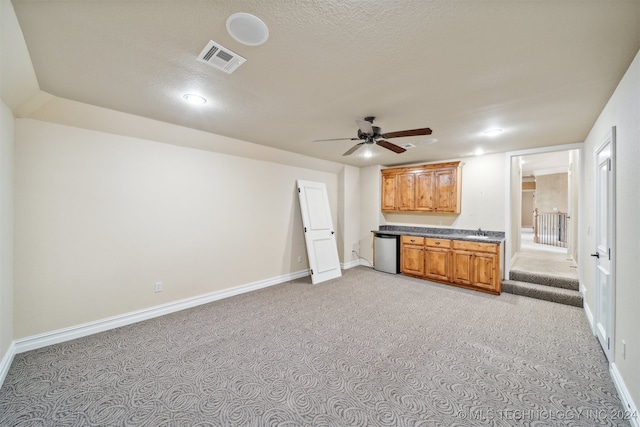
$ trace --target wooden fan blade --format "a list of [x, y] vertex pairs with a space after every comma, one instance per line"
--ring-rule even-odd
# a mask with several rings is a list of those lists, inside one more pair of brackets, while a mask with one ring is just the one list
[[363, 120], [356, 120], [356, 123], [361, 131], [366, 134], [371, 135], [374, 133], [372, 125], [370, 122]]
[[311, 142], [315, 142], [332, 141], [349, 140], [359, 140], [359, 138], [335, 138], [333, 139], [324, 139], [314, 140]]
[[406, 151], [406, 149], [404, 148], [384, 140], [377, 140], [376, 143], [378, 145], [385, 148], [395, 152], [396, 153], [401, 153]]
[[355, 145], [350, 149], [343, 154], [344, 157], [353, 153], [357, 150], [363, 145], [366, 143], [364, 142], [362, 142]]
[[430, 128], [423, 128], [419, 129], [407, 130], [402, 131], [392, 132], [381, 135], [384, 138], [390, 138], [403, 137], [412, 136], [431, 135], [432, 131]]

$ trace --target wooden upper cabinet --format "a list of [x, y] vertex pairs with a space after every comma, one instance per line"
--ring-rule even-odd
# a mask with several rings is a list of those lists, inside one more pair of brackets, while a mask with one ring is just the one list
[[434, 193], [433, 182], [433, 178], [434, 174], [430, 171], [415, 172], [415, 211], [433, 211], [434, 209], [433, 197]]
[[396, 191], [397, 205], [397, 209], [401, 211], [411, 211], [415, 210], [415, 177], [414, 173], [402, 173], [397, 176], [397, 186]]
[[434, 205], [434, 210], [440, 212], [454, 212], [457, 207], [456, 190], [457, 184], [456, 173], [456, 169], [444, 169], [440, 170], [434, 171], [434, 193], [436, 197]]
[[391, 211], [396, 210], [396, 175], [392, 174], [382, 174], [382, 204], [381, 209], [384, 211]]
[[425, 212], [460, 213], [461, 189], [461, 162], [452, 162], [439, 164], [431, 164], [413, 167], [386, 169], [382, 170], [382, 211]]

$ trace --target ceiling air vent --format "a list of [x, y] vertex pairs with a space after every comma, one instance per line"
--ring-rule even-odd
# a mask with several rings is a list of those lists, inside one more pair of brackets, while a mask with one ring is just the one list
[[200, 53], [198, 56], [198, 60], [209, 64], [229, 74], [230, 74], [246, 61], [246, 59], [228, 49], [227, 49], [211, 40]]
[[406, 144], [401, 144], [400, 146], [406, 149], [409, 149], [417, 147], [413, 144], [409, 143], [404, 143]]

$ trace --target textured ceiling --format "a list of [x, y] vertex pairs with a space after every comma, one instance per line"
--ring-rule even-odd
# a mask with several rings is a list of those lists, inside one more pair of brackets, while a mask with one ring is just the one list
[[[492, 153], [582, 141], [640, 47], [640, 0], [564, 1], [416, 0], [398, 1], [329, 0], [210, 1], [12, 0], [41, 89], [52, 95], [355, 166], [374, 164], [388, 165], [468, 157], [477, 149]], [[354, 144], [350, 141], [311, 142], [316, 139], [356, 136], [355, 120], [370, 115], [378, 117], [376, 124], [386, 132], [431, 126], [437, 144], [421, 144], [425, 137], [393, 138], [394, 143], [413, 143], [417, 147], [399, 155], [373, 145], [373, 158], [363, 158], [364, 148], [348, 158], [341, 155]], [[270, 37], [264, 45], [253, 47], [240, 44], [226, 32], [225, 21], [234, 12], [248, 12], [261, 18], [269, 27]], [[231, 76], [195, 59], [210, 39], [248, 59]], [[184, 102], [183, 93], [201, 92], [210, 102], [197, 108]], [[483, 136], [482, 131], [497, 126], [505, 131], [494, 139]]]

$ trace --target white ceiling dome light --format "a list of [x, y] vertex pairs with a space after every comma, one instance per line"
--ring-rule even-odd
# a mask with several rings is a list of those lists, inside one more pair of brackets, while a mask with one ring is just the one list
[[197, 105], [201, 105], [206, 104], [207, 100], [203, 97], [199, 95], [190, 93], [183, 95], [184, 99], [191, 104]]
[[268, 28], [264, 22], [256, 16], [246, 13], [233, 13], [226, 21], [226, 27], [228, 32], [236, 41], [249, 46], [257, 46], [262, 44], [267, 41], [269, 34]]
[[484, 131], [482, 134], [486, 136], [496, 136], [502, 133], [503, 131], [502, 129], [498, 128], [494, 128]]

